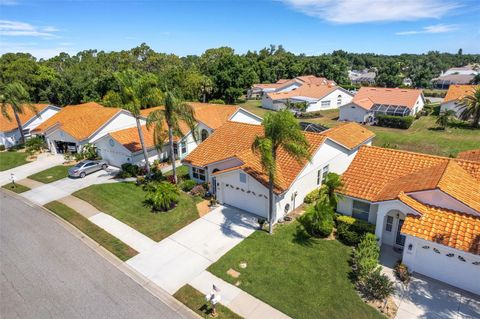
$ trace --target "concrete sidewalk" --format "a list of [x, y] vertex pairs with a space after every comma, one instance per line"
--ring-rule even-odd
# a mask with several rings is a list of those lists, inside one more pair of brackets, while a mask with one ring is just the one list
[[54, 166], [61, 165], [64, 161], [63, 156], [57, 155], [53, 155], [49, 153], [44, 153], [39, 155], [35, 161], [0, 172], [0, 185], [6, 184], [10, 182], [11, 173], [13, 173], [18, 181], [26, 178], [31, 175], [49, 168]]
[[211, 292], [212, 284], [215, 284], [220, 290], [221, 299], [220, 303], [224, 305], [239, 315], [246, 319], [262, 319], [266, 318], [273, 319], [288, 319], [290, 317], [251, 295], [217, 277], [207, 271], [204, 271], [189, 283], [193, 287], [206, 295]]

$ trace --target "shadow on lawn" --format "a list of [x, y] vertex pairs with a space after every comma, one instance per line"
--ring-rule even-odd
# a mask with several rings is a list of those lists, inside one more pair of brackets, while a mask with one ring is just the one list
[[293, 242], [306, 247], [313, 247], [316, 243], [315, 239], [314, 239], [299, 225], [297, 225], [296, 230], [296, 231], [293, 236]]

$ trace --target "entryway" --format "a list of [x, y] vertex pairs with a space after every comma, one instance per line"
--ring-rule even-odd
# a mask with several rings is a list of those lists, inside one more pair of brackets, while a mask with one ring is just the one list
[[405, 236], [401, 234], [401, 230], [405, 219], [405, 214], [398, 210], [391, 210], [385, 215], [382, 236], [382, 243], [387, 245], [392, 246], [399, 250], [402, 250], [405, 244]]

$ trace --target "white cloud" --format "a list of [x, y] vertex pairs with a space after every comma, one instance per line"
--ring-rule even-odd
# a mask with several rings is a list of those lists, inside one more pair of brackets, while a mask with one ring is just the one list
[[406, 35], [423, 34], [427, 34], [446, 33], [455, 31], [459, 29], [459, 25], [449, 24], [451, 25], [443, 24], [436, 24], [438, 25], [433, 25], [424, 27], [420, 30], [416, 30], [408, 31], [397, 32], [396, 35]]
[[295, 9], [305, 14], [319, 18], [330, 22], [344, 24], [392, 21], [410, 21], [428, 18], [438, 18], [444, 15], [453, 9], [462, 6], [453, 0], [353, 0], [280, 0]]
[[59, 37], [53, 33], [60, 31], [56, 28], [51, 26], [40, 27], [34, 26], [28, 23], [16, 21], [0, 20], [0, 35], [7, 36], [18, 36], [41, 37], [47, 39], [54, 38]]
[[39, 47], [39, 43], [33, 42], [6, 42], [0, 41], [0, 55], [7, 53], [17, 53], [15, 52], [29, 53], [38, 58], [47, 59], [57, 55], [62, 52], [65, 52], [74, 55], [75, 51], [71, 43], [59, 43], [52, 47]]
[[19, 4], [19, 2], [15, 0], [0, 0], [0, 7], [1, 5], [6, 6], [14, 6]]

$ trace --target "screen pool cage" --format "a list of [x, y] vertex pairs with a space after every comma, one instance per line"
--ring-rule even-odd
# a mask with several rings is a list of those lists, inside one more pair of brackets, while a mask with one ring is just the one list
[[397, 105], [383, 104], [374, 104], [372, 108], [371, 107], [371, 111], [373, 111], [375, 115], [381, 114], [381, 115], [402, 116], [406, 116], [410, 115], [410, 110], [408, 107], [404, 106]]

